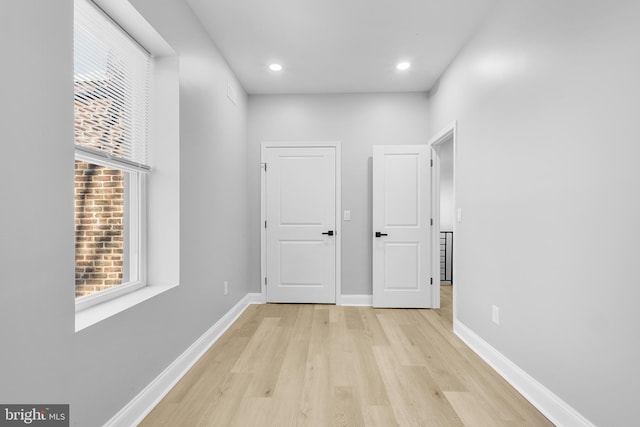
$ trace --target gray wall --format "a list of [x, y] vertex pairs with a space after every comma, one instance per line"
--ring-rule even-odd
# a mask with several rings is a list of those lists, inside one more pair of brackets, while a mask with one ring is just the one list
[[290, 95], [265, 95], [249, 97], [249, 123], [248, 140], [250, 223], [248, 234], [250, 238], [250, 280], [253, 291], [260, 292], [260, 142], [342, 141], [342, 209], [351, 211], [351, 221], [342, 223], [342, 294], [371, 294], [371, 166], [372, 146], [383, 144], [425, 144], [428, 138], [427, 123], [427, 99], [425, 94], [412, 93], [406, 94]]
[[[638, 196], [640, 145], [640, 86], [637, 81], [640, 74], [640, 4], [636, 1], [587, 1], [529, 0], [503, 3], [489, 22], [450, 66], [431, 98], [430, 128], [436, 132], [456, 118], [458, 123], [456, 186], [458, 206], [463, 209], [463, 222], [456, 225], [456, 274], [458, 319], [594, 423], [603, 426], [625, 426], [637, 418], [637, 404], [640, 400], [640, 343], [638, 339], [640, 288], [640, 271], [637, 260], [640, 253], [640, 200]], [[500, 326], [491, 323], [491, 304], [500, 306]]]
[[[73, 1], [23, 0], [2, 3], [0, 49], [12, 65], [1, 68], [0, 104], [3, 166], [0, 170], [0, 263], [0, 403], [71, 403], [72, 425], [93, 426], [105, 423], [248, 292], [246, 217], [247, 207], [246, 95], [189, 8], [181, 2], [132, 1], [181, 56], [180, 102], [181, 118], [181, 286], [74, 334], [73, 141]], [[235, 83], [240, 100], [236, 107], [226, 97], [227, 81]], [[223, 297], [223, 280], [230, 280], [230, 294]], [[48, 220], [41, 220], [44, 210]]]

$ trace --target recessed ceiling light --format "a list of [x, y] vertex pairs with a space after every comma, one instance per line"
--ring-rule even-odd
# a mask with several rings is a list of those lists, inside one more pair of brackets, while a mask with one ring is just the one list
[[280, 71], [282, 70], [282, 66], [280, 64], [274, 63], [269, 65], [269, 69], [273, 71]]
[[412, 65], [408, 62], [402, 62], [398, 64], [397, 67], [398, 70], [407, 70]]

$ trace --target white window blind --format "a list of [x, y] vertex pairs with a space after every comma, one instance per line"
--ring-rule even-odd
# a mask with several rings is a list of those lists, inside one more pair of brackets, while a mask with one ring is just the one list
[[74, 52], [75, 118], [74, 137], [76, 150], [105, 159], [109, 164], [120, 164], [145, 170], [149, 170], [151, 166], [148, 158], [148, 116], [150, 61], [150, 55], [96, 6], [89, 0], [75, 0]]

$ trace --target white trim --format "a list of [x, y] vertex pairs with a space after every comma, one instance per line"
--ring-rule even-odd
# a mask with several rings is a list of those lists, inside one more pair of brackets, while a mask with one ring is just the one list
[[263, 154], [261, 149], [261, 194], [261, 203], [260, 207], [261, 211], [260, 216], [260, 244], [261, 274], [260, 273], [262, 303], [266, 303], [267, 298], [266, 291], [266, 283], [265, 285], [267, 270], [266, 247], [266, 228], [264, 225], [266, 221], [266, 164], [262, 159]]
[[432, 146], [437, 145], [443, 142], [449, 137], [451, 136], [455, 137], [457, 132], [457, 120], [455, 120], [449, 124], [442, 129], [433, 137], [429, 140], [428, 144]]
[[100, 291], [84, 296], [76, 297], [75, 302], [75, 310], [76, 314], [89, 309], [97, 305], [102, 304], [121, 297], [127, 294], [134, 292], [147, 286], [145, 282], [139, 281], [133, 282], [125, 283]]
[[336, 247], [336, 255], [335, 268], [336, 272], [335, 283], [335, 305], [341, 305], [341, 251], [342, 229], [342, 196], [341, 192], [342, 166], [342, 145], [340, 141], [317, 141], [313, 142], [262, 142], [260, 150], [261, 172], [261, 220], [260, 224], [261, 234], [261, 293], [265, 303], [267, 299], [265, 283], [266, 271], [266, 231], [263, 224], [266, 220], [266, 178], [265, 166], [266, 148], [305, 147], [335, 148], [336, 173], [335, 192], [336, 202], [335, 221], [336, 233], [335, 237]]
[[113, 21], [120, 27], [135, 41], [154, 57], [171, 56], [177, 55], [173, 49], [146, 20], [128, 0], [90, 0], [95, 4]]
[[103, 151], [80, 145], [74, 145], [76, 160], [80, 160], [85, 162], [92, 163], [102, 166], [122, 170], [128, 172], [149, 174], [152, 169], [148, 166], [125, 159], [120, 158]]
[[262, 294], [260, 293], [248, 293], [244, 298], [246, 303], [249, 305], [257, 305], [265, 303], [262, 299]]
[[340, 305], [342, 303], [341, 284], [341, 260], [342, 220], [342, 195], [341, 191], [342, 185], [341, 178], [342, 180], [342, 146], [340, 142], [333, 142], [332, 145], [336, 147], [336, 171], [335, 192], [336, 202], [335, 209], [336, 245], [336, 296], [336, 305]]
[[75, 333], [128, 309], [169, 290], [179, 285], [179, 283], [165, 285], [145, 286], [136, 290], [82, 310], [75, 313]]
[[[109, 168], [126, 172], [125, 187], [125, 212], [124, 216], [127, 220], [125, 224], [125, 244], [123, 248], [123, 259], [125, 259], [125, 272], [128, 265], [128, 277], [131, 281], [81, 297], [75, 297], [75, 312], [77, 313], [97, 305], [113, 300], [129, 293], [134, 292], [147, 286], [147, 248], [146, 244], [147, 230], [147, 220], [146, 175], [138, 171], [133, 171], [122, 169], [117, 165], [107, 165]], [[93, 163], [93, 160], [80, 157], [82, 161]], [[80, 156], [76, 155], [76, 161]]]
[[339, 305], [346, 306], [372, 306], [373, 302], [373, 296], [369, 294], [357, 295], [353, 294], [342, 294], [340, 301], [341, 301]]
[[[457, 163], [457, 121], [455, 120], [446, 126], [433, 137], [429, 140], [428, 145], [433, 147], [443, 143], [451, 138], [452, 142], [453, 174], [453, 195], [454, 213], [457, 209], [456, 189]], [[453, 286], [453, 319], [457, 319], [457, 286]], [[437, 307], [440, 308], [440, 286], [434, 286], [432, 297], [437, 301]], [[457, 245], [455, 243], [453, 246], [452, 260], [457, 260]], [[457, 277], [456, 270], [457, 263], [453, 262], [452, 277]], [[453, 235], [456, 236], [456, 219], [454, 218], [452, 227]], [[436, 262], [436, 258], [432, 258], [435, 265], [439, 265], [439, 255]], [[434, 243], [439, 240], [439, 233], [434, 238]], [[438, 275], [440, 270], [437, 267]], [[440, 189], [438, 184], [438, 194]]]
[[569, 427], [596, 427], [588, 420], [568, 404], [536, 380], [458, 320], [454, 320], [454, 333], [468, 346], [486, 362], [533, 405], [539, 410], [553, 423], [558, 426]]
[[430, 230], [431, 246], [431, 275], [432, 279], [431, 298], [431, 308], [437, 309], [441, 308], [440, 291], [440, 261], [440, 170], [440, 162], [439, 157], [432, 146], [430, 144], [431, 152], [430, 151], [432, 165], [431, 170], [432, 185], [431, 192], [431, 216], [433, 223]]
[[250, 293], [246, 295], [219, 320], [175, 360], [136, 396], [106, 423], [104, 427], [137, 426], [203, 355], [237, 319], [249, 305], [259, 303], [262, 295]]

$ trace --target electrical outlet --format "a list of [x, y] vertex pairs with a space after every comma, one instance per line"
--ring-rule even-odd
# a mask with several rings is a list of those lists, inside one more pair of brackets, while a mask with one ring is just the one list
[[228, 283], [229, 285], [228, 281], [225, 281], [224, 284], [224, 295], [228, 295]]
[[499, 307], [498, 307], [494, 305], [492, 307], [492, 320], [495, 324], [499, 325]]

